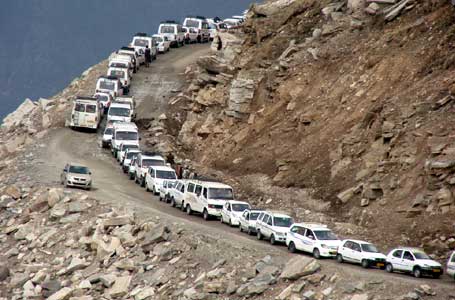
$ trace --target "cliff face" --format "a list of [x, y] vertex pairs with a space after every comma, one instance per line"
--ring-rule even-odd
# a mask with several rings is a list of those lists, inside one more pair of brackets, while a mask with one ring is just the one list
[[[234, 37], [228, 34], [223, 35], [225, 50], [213, 57], [201, 58], [191, 89], [186, 94], [188, 114], [179, 134], [184, 150], [200, 163], [224, 172], [241, 187], [244, 196], [265, 206], [287, 208], [302, 218], [312, 218], [304, 214], [306, 208], [322, 213], [326, 219], [360, 225], [373, 237], [388, 231], [385, 243], [405, 242], [413, 238], [443, 255], [454, 244], [440, 243], [439, 235], [454, 234], [452, 221], [455, 214], [453, 194], [454, 187], [453, 96], [455, 92], [453, 56], [454, 8], [446, 1], [399, 1], [395, 5], [361, 1], [334, 2], [328, 1], [295, 0], [291, 1], [274, 1], [252, 7], [243, 33]], [[436, 217], [439, 221], [429, 228], [426, 224]]]

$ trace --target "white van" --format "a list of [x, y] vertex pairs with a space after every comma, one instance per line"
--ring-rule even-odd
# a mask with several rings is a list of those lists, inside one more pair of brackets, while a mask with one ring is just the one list
[[139, 145], [139, 135], [137, 126], [133, 123], [127, 122], [118, 122], [113, 124], [113, 133], [111, 141], [111, 151], [116, 158], [121, 145], [124, 143], [135, 144]]
[[202, 213], [204, 219], [208, 220], [212, 217], [220, 218], [224, 204], [229, 200], [234, 200], [234, 195], [232, 187], [222, 183], [209, 181], [189, 180], [188, 186], [184, 201], [184, 207], [187, 214], [191, 214], [194, 212]]
[[174, 182], [177, 178], [175, 170], [168, 166], [152, 166], [148, 169], [145, 181], [145, 187], [147, 191], [152, 191], [156, 196], [160, 193], [164, 180], [170, 181]]
[[122, 85], [119, 79], [115, 77], [105, 76], [100, 76], [97, 81], [96, 86], [96, 92], [106, 92], [111, 94], [113, 98], [117, 97], [118, 96], [123, 95], [123, 90]]
[[101, 111], [100, 106], [96, 98], [86, 97], [77, 97], [74, 103], [71, 115], [70, 126], [72, 128], [82, 128], [97, 129], [100, 123], [101, 119]]
[[122, 47], [122, 48], [118, 50], [118, 54], [128, 55], [133, 58], [134, 65], [135, 67], [135, 71], [139, 70], [140, 64], [143, 63], [144, 59], [144, 56], [140, 56], [133, 47]]
[[107, 116], [107, 121], [108, 123], [113, 122], [130, 122], [132, 121], [133, 113], [131, 107], [131, 105], [127, 103], [122, 103], [114, 102], [110, 105]]
[[137, 33], [133, 38], [131, 45], [139, 54], [139, 55], [143, 55], [146, 47], [147, 45], [150, 50], [152, 60], [155, 60], [157, 56], [157, 52], [156, 41], [154, 38], [149, 36], [145, 33]]
[[109, 65], [113, 62], [120, 62], [127, 63], [128, 65], [129, 74], [131, 75], [136, 72], [136, 62], [134, 57], [129, 54], [123, 53], [119, 53], [115, 52], [111, 54], [109, 58]]
[[124, 68], [116, 67], [109, 67], [107, 72], [107, 76], [114, 77], [118, 78], [122, 84], [124, 88], [124, 93], [122, 94], [128, 94], [131, 81], [131, 77], [130, 77], [128, 69]]
[[184, 20], [183, 25], [184, 27], [188, 27], [195, 28], [198, 33], [197, 41], [200, 43], [204, 42], [208, 42], [210, 38], [209, 25], [205, 18], [206, 17], [198, 16], [189, 16]]
[[159, 26], [158, 30], [158, 34], [167, 37], [167, 38], [170, 42], [171, 47], [179, 47], [184, 45], [185, 37], [185, 36], [182, 25], [174, 21], [163, 21]]

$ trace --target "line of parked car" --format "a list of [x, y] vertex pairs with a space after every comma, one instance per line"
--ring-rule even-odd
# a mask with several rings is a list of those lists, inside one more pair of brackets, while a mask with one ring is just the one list
[[[172, 21], [164, 21], [159, 25], [158, 34], [150, 36], [143, 33], [136, 34], [128, 47], [123, 47], [110, 56], [107, 75], [99, 78], [96, 84], [96, 94], [92, 97], [78, 97], [74, 102], [70, 126], [98, 129], [104, 113], [108, 121], [101, 139], [101, 146], [109, 149], [128, 178], [147, 190], [158, 196], [160, 201], [164, 201], [188, 214], [199, 214], [206, 220], [217, 219], [231, 226], [237, 226], [241, 232], [256, 236], [258, 240], [267, 240], [272, 244], [285, 244], [290, 252], [308, 252], [316, 258], [334, 258], [341, 263], [346, 262], [359, 264], [365, 268], [379, 268], [391, 272], [398, 271], [412, 274], [416, 277], [429, 276], [439, 278], [444, 272], [441, 264], [431, 259], [422, 249], [410, 247], [399, 247], [391, 250], [387, 256], [379, 252], [373, 244], [365, 241], [350, 239], [340, 240], [326, 225], [311, 223], [296, 223], [287, 213], [252, 208], [249, 203], [235, 199], [233, 187], [220, 182], [200, 177], [182, 179], [160, 153], [141, 150], [139, 144], [139, 132], [135, 122], [135, 98], [128, 96], [132, 76], [145, 63], [144, 52], [147, 45], [151, 50], [151, 55], [154, 60], [158, 53], [165, 53], [172, 47], [180, 47], [191, 42], [206, 42], [213, 38], [210, 24], [217, 24], [216, 30], [227, 24], [197, 16], [186, 18], [182, 25]], [[70, 163], [65, 166], [61, 176], [62, 184], [90, 189], [92, 185], [91, 172], [87, 167], [74, 163]], [[455, 251], [448, 260], [446, 273], [455, 279]], [[237, 25], [244, 21], [239, 18], [234, 18]]]

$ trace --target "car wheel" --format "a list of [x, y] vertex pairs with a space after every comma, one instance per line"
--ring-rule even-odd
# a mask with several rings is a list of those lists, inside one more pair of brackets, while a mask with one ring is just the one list
[[185, 206], [183, 200], [180, 207], [181, 211], [185, 211]]
[[253, 233], [249, 227], [248, 226], [247, 233], [248, 235], [252, 235]]
[[344, 259], [343, 261], [343, 258], [341, 254], [337, 254], [336, 258], [339, 263], [343, 263]]
[[387, 265], [386, 263], [386, 270], [388, 273], [392, 273], [393, 272], [393, 268], [392, 264], [388, 263]]
[[370, 264], [369, 264], [368, 260], [365, 259], [361, 261], [361, 266], [366, 269], [369, 268]]
[[145, 187], [145, 178], [141, 178], [140, 182], [140, 186], [143, 187]]
[[319, 259], [321, 258], [320, 253], [320, 252], [316, 247], [313, 251], [313, 256], [315, 259]]
[[172, 197], [170, 201], [171, 207], [175, 207], [176, 206], [175, 199]]
[[298, 252], [297, 251], [297, 250], [295, 246], [294, 242], [290, 242], [288, 246], [288, 248], [289, 252], [294, 253]]
[[210, 217], [207, 210], [205, 209], [204, 209], [203, 214], [203, 218], [206, 222], [207, 221], [211, 218]]
[[271, 245], [275, 245], [276, 243], [276, 241], [274, 235], [272, 234], [270, 238], [270, 243]]
[[421, 278], [422, 274], [420, 269], [419, 267], [415, 267], [413, 271], [413, 274], [415, 278]]
[[262, 240], [263, 237], [260, 231], [258, 229], [257, 234], [257, 238], [258, 240]]
[[145, 183], [145, 190], [148, 192], [150, 192], [150, 190], [147, 183], [146, 185]]
[[188, 204], [186, 207], [186, 211], [187, 215], [191, 215], [192, 214], [192, 210], [190, 205]]

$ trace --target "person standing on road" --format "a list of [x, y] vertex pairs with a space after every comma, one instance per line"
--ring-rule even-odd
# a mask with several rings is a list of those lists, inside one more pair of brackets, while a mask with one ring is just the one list
[[217, 49], [218, 51], [222, 50], [223, 44], [222, 46], [222, 41], [220, 35], [218, 35], [217, 38], [218, 42]]
[[144, 51], [145, 61], [145, 66], [148, 67], [149, 67], [149, 65], [151, 61], [151, 52], [149, 48], [148, 49], [148, 45], [146, 45], [145, 52]]

